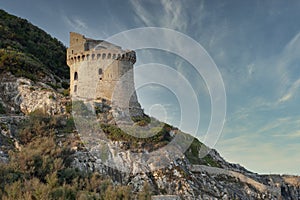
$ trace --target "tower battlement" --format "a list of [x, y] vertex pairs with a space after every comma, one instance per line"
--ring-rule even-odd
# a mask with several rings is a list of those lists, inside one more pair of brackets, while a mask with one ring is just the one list
[[133, 65], [136, 61], [136, 56], [134, 51], [128, 50], [124, 50], [120, 47], [116, 45], [110, 43], [103, 40], [96, 40], [87, 38], [83, 35], [77, 33], [71, 32], [70, 35], [70, 46], [67, 50], [67, 63], [69, 66], [75, 63], [83, 61], [95, 61], [107, 59], [111, 59], [115, 60], [131, 62]]

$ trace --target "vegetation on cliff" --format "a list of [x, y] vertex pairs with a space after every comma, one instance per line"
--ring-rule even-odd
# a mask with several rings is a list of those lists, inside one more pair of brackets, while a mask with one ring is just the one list
[[[39, 77], [40, 73], [48, 71], [60, 78], [65, 79], [69, 77], [69, 72], [65, 61], [66, 53], [66, 48], [62, 43], [45, 32], [27, 21], [27, 20], [11, 15], [0, 9], [0, 47], [1, 51], [0, 68], [0, 72], [6, 70], [10, 71], [17, 76], [23, 76], [33, 79], [37, 71]], [[39, 70], [43, 69], [42, 72]]]
[[92, 199], [133, 199], [137, 195], [143, 199], [149, 199], [149, 191], [143, 191], [137, 194], [133, 194], [131, 186], [118, 186], [114, 185], [109, 177], [95, 173], [88, 173], [80, 171], [71, 167], [72, 156], [73, 152], [70, 148], [74, 142], [79, 142], [77, 136], [73, 134], [74, 125], [71, 119], [67, 119], [66, 116], [49, 116], [38, 111], [31, 114], [27, 120], [21, 126], [17, 133], [17, 137], [20, 143], [20, 150], [9, 151], [10, 157], [9, 162], [0, 166], [0, 198], [3, 199]]

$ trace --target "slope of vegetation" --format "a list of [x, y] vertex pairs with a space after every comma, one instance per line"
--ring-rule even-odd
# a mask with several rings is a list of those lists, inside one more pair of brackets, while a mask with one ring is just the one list
[[46, 69], [41, 62], [34, 57], [21, 52], [18, 52], [14, 50], [0, 49], [0, 73], [3, 72], [10, 72], [16, 76], [19, 77], [23, 77], [28, 78], [34, 81], [39, 80], [44, 77], [45, 77], [47, 73]]
[[[73, 108], [76, 112], [76, 123], [80, 123], [80, 127], [86, 127], [85, 131], [86, 130], [93, 130], [90, 132], [97, 132], [100, 128], [104, 132], [107, 138], [113, 141], [120, 141], [126, 143], [121, 147], [125, 150], [130, 150], [134, 152], [141, 152], [144, 150], [151, 152], [163, 147], [163, 146], [168, 145], [176, 136], [178, 141], [180, 141], [180, 146], [184, 148], [188, 147], [184, 154], [191, 164], [206, 165], [214, 167], [221, 167], [217, 160], [210, 155], [209, 154], [203, 157], [203, 158], [199, 156], [200, 149], [203, 148], [208, 150], [208, 147], [192, 136], [183, 132], [172, 126], [166, 123], [161, 122], [144, 114], [143, 116], [136, 117], [132, 117], [132, 120], [135, 122], [133, 126], [125, 126], [121, 128], [117, 125], [112, 123], [107, 123], [101, 122], [100, 124], [97, 122], [94, 123], [93, 120], [90, 120], [91, 111], [83, 101], [73, 101]], [[102, 118], [99, 115], [106, 113], [102, 113], [100, 109], [98, 113], [98, 118]], [[150, 122], [152, 126], [147, 127]], [[151, 138], [146, 136], [150, 134]], [[144, 127], [141, 129], [138, 127]], [[97, 115], [97, 108], [96, 113]]]
[[[10, 161], [6, 164], [1, 164], [0, 169], [0, 198], [13, 200], [18, 199], [99, 199], [107, 200], [112, 199], [133, 199], [138, 195], [139, 199], [149, 199], [149, 192], [143, 191], [137, 194], [133, 194], [130, 186], [117, 186], [112, 184], [112, 180], [104, 176], [97, 173], [88, 173], [80, 171], [71, 167], [71, 162], [73, 153], [70, 148], [71, 144], [74, 140], [73, 132], [74, 126], [71, 119], [66, 119], [65, 116], [50, 116], [46, 115], [41, 112], [36, 112], [31, 114], [27, 120], [21, 125], [17, 135], [22, 149], [9, 152], [10, 156]], [[57, 136], [63, 133], [65, 138], [63, 138]]]
[[[1, 58], [0, 63], [2, 71], [6, 67], [17, 76], [22, 76], [30, 73], [34, 76], [34, 69], [28, 70], [28, 65], [30, 65], [34, 68], [44, 68], [44, 71], [50, 71], [58, 77], [65, 79], [69, 77], [69, 72], [65, 61], [66, 53], [66, 47], [62, 43], [45, 32], [27, 21], [27, 20], [11, 15], [0, 9], [0, 40]], [[5, 65], [10, 61], [14, 61], [16, 62], [11, 62], [9, 66]], [[22, 69], [25, 62], [26, 69]], [[19, 72], [16, 68], [17, 68], [24, 71]], [[17, 58], [13, 58], [13, 56], [17, 56]]]

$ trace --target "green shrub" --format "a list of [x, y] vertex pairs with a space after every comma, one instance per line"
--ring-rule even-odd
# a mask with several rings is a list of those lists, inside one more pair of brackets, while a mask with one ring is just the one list
[[0, 101], [0, 114], [6, 114], [6, 111], [2, 103]]
[[71, 113], [72, 111], [72, 103], [67, 103], [66, 106], [66, 111], [67, 113]]
[[47, 82], [46, 84], [53, 88], [53, 89], [57, 90], [59, 87], [60, 86]]
[[61, 83], [62, 87], [62, 88], [67, 89], [65, 90], [69, 89], [70, 86], [68, 82], [63, 82]]
[[209, 148], [203, 145], [198, 139], [194, 138], [192, 143], [186, 151], [185, 154], [191, 164], [197, 164], [206, 165], [214, 167], [221, 167], [219, 163], [210, 156], [209, 154], [202, 158], [199, 157], [199, 152], [202, 146], [204, 148]]
[[63, 95], [67, 97], [68, 96], [70, 95], [70, 90], [68, 89], [64, 89], [62, 93]]
[[[147, 135], [149, 131], [153, 134], [152, 130], [139, 130], [141, 129], [138, 127], [134, 127], [126, 132], [114, 125], [108, 124], [101, 124], [100, 126], [103, 131], [107, 136], [110, 139], [114, 141], [124, 141], [129, 143], [129, 147], [133, 150], [144, 148], [150, 151], [154, 150], [166, 145], [172, 139], [169, 133], [170, 129], [170, 125], [164, 124], [161, 127], [162, 123], [157, 125], [158, 131], [154, 136], [144, 138], [139, 136]], [[155, 127], [151, 129], [155, 130]], [[140, 137], [135, 137], [138, 136]]]
[[53, 95], [49, 95], [49, 99], [55, 100], [55, 96]]

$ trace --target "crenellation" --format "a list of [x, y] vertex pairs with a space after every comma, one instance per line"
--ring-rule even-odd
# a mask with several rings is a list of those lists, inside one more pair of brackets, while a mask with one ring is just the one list
[[92, 50], [88, 51], [84, 51], [84, 53], [80, 53], [68, 54], [68, 58], [67, 61], [68, 65], [77, 62], [88, 60], [97, 60], [102, 59], [102, 60], [106, 59], [110, 60], [109, 59], [124, 61], [128, 61], [132, 64], [134, 64], [136, 61], [135, 53], [133, 52], [127, 52], [121, 53], [115, 52], [111, 52], [107, 50], [97, 50], [95, 51]]

